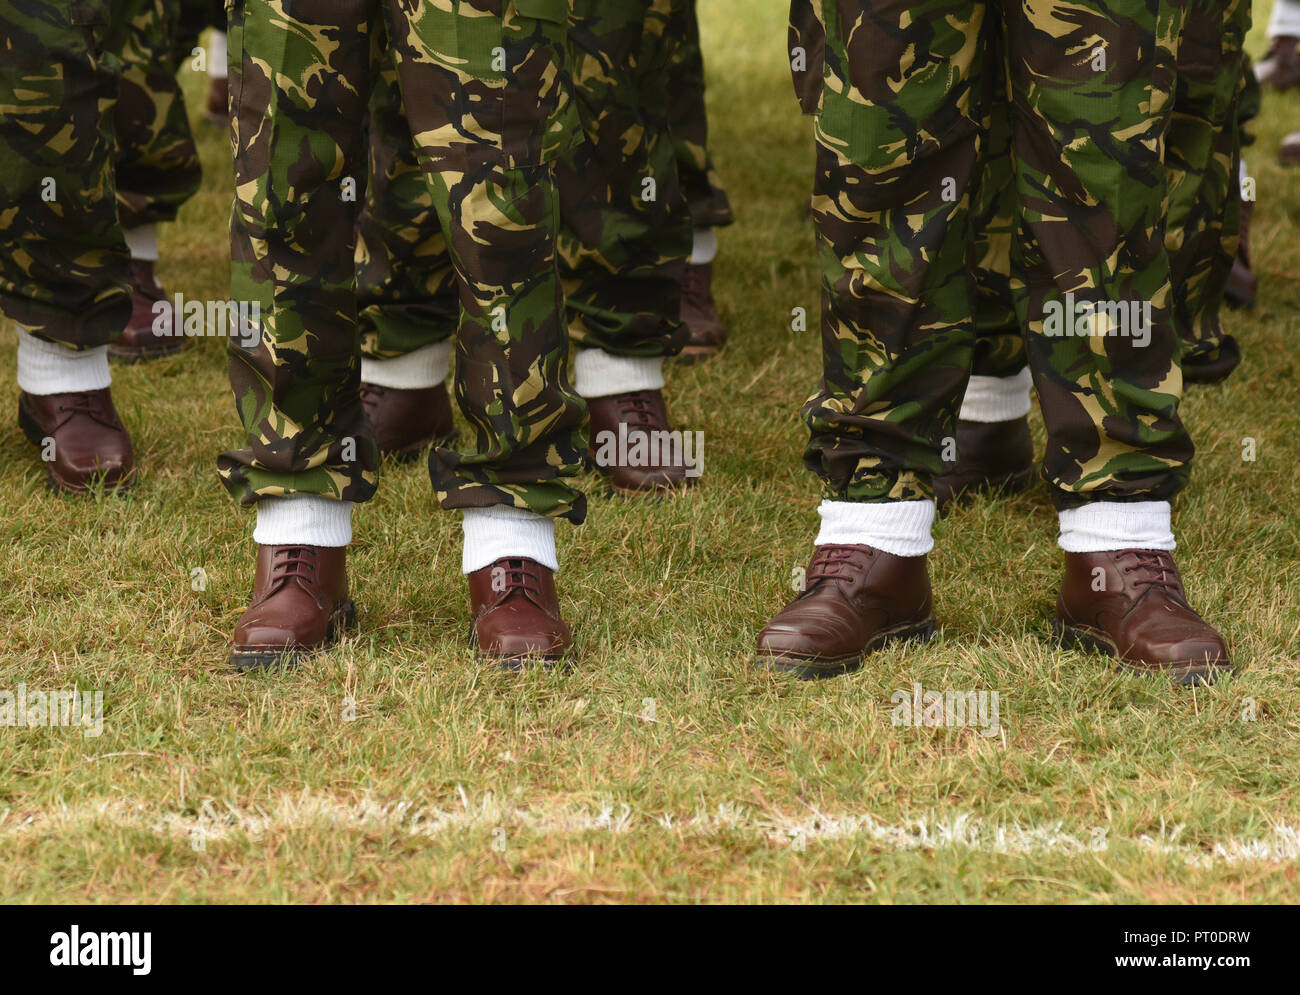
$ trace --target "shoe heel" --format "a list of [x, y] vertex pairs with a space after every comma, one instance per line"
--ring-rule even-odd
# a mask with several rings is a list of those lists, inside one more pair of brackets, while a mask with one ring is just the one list
[[25, 409], [20, 398], [18, 405], [18, 424], [21, 430], [30, 443], [38, 447], [43, 445], [45, 434], [36, 421]]

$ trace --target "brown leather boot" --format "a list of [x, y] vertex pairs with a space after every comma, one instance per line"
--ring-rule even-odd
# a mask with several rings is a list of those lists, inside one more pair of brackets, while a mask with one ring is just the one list
[[978, 494], [1007, 494], [1023, 492], [1033, 483], [1035, 468], [1035, 453], [1028, 417], [1008, 421], [987, 423], [958, 420], [955, 438], [957, 459], [944, 474], [935, 477], [933, 483], [939, 515], [946, 515], [954, 502], [967, 502]]
[[[607, 474], [614, 491], [629, 496], [677, 491], [693, 485], [698, 476], [686, 463], [684, 447], [671, 444], [668, 410], [661, 390], [647, 390], [624, 394], [587, 399], [590, 419], [590, 460], [598, 469]], [[699, 467], [700, 453], [695, 453], [692, 458]]]
[[857, 669], [869, 653], [891, 641], [911, 638], [930, 639], [935, 629], [926, 556], [899, 557], [866, 545], [825, 545], [818, 548], [807, 569], [804, 590], [758, 634], [757, 663], [775, 671], [791, 672], [804, 679], [830, 677]]
[[1280, 165], [1287, 166], [1300, 165], [1300, 129], [1289, 133], [1281, 140], [1278, 157]]
[[360, 386], [361, 403], [372, 427], [381, 453], [402, 461], [414, 458], [431, 445], [446, 445], [456, 436], [449, 392], [444, 384], [424, 389], [402, 389], [388, 388], [362, 382]]
[[1258, 289], [1258, 281], [1251, 268], [1250, 245], [1250, 226], [1253, 215], [1254, 201], [1243, 200], [1241, 204], [1239, 243], [1236, 255], [1233, 261], [1225, 291], [1225, 301], [1232, 307], [1249, 309], [1254, 307]]
[[1180, 576], [1171, 552], [1128, 549], [1101, 553], [1066, 553], [1065, 575], [1059, 595], [1054, 630], [1062, 642], [1073, 642], [1119, 659], [1119, 669], [1168, 674], [1176, 684], [1212, 684], [1217, 675], [1232, 670], [1224, 642], [1218, 633], [1188, 605]]
[[711, 289], [712, 264], [686, 264], [681, 289], [681, 318], [691, 334], [679, 357], [681, 362], [690, 363], [709, 358], [719, 352], [725, 344], [727, 331], [717, 312]]
[[473, 618], [470, 629], [470, 645], [482, 655], [516, 671], [536, 662], [547, 666], [559, 661], [572, 642], [570, 631], [560, 615], [553, 571], [534, 560], [523, 558], [504, 558], [468, 575]]
[[204, 113], [204, 117], [212, 123], [223, 125], [229, 121], [229, 94], [227, 78], [211, 78]]
[[157, 316], [154, 312], [155, 303], [165, 300], [165, 291], [155, 277], [153, 261], [132, 259], [130, 270], [132, 297], [132, 314], [127, 326], [118, 340], [108, 345], [108, 353], [111, 358], [131, 364], [180, 352], [188, 345], [179, 316], [174, 315], [166, 325], [170, 334], [161, 334], [155, 330], [154, 325]]
[[355, 607], [348, 595], [346, 568], [346, 547], [320, 547], [300, 545], [259, 545], [252, 602], [235, 627], [231, 663], [240, 670], [292, 665], [335, 642], [344, 631], [356, 625]]
[[19, 394], [18, 424], [30, 442], [41, 449], [50, 485], [56, 491], [73, 494], [87, 494], [99, 479], [106, 490], [125, 491], [136, 482], [137, 473], [133, 449], [129, 436], [114, 407], [109, 388], [99, 390], [46, 395]]
[[1265, 57], [1255, 64], [1255, 75], [1260, 85], [1274, 88], [1281, 91], [1291, 88], [1300, 83], [1300, 39], [1289, 36], [1279, 36], [1272, 39]]

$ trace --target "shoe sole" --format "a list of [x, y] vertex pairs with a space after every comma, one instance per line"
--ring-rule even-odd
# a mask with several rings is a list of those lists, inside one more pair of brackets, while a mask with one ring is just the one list
[[1175, 684], [1181, 686], [1211, 686], [1221, 676], [1232, 672], [1234, 668], [1230, 663], [1216, 664], [1205, 661], [1177, 661], [1158, 666], [1149, 666], [1133, 663], [1123, 659], [1117, 646], [1111, 638], [1098, 630], [1085, 626], [1067, 625], [1058, 618], [1053, 621], [1053, 634], [1063, 648], [1076, 648], [1097, 653], [1119, 661], [1115, 668], [1116, 672], [1168, 677]]
[[130, 349], [111, 344], [107, 348], [108, 355], [111, 360], [123, 365], [132, 365], [179, 354], [187, 349], [189, 345], [185, 340], [177, 344], [163, 349], [151, 350]]
[[479, 645], [474, 621], [470, 621], [468, 634], [470, 647], [482, 660], [508, 672], [521, 673], [526, 670], [537, 668], [549, 671], [568, 668], [564, 657], [569, 647], [560, 650], [514, 656], [494, 656], [483, 651]]
[[346, 631], [356, 628], [357, 621], [354, 602], [347, 600], [337, 605], [331, 616], [325, 640], [318, 646], [269, 648], [265, 647], [235, 647], [230, 654], [230, 664], [240, 671], [293, 669], [309, 658], [335, 645]]
[[[92, 493], [93, 489], [92, 485], [75, 483], [65, 480], [55, 473], [52, 463], [44, 461], [48, 488], [55, 493], [78, 496], [85, 496]], [[34, 418], [26, 411], [20, 400], [18, 410], [18, 423], [21, 430], [30, 443], [39, 448], [43, 447], [45, 434]], [[138, 468], [133, 468], [126, 477], [112, 484], [105, 483], [104, 490], [110, 493], [121, 494], [130, 490], [138, 480]]]
[[931, 641], [936, 633], [936, 621], [933, 615], [920, 623], [909, 623], [877, 632], [859, 654], [832, 659], [756, 656], [756, 664], [774, 673], [791, 674], [802, 680], [818, 680], [841, 676], [859, 669], [872, 653], [892, 643], [911, 641], [925, 643]]

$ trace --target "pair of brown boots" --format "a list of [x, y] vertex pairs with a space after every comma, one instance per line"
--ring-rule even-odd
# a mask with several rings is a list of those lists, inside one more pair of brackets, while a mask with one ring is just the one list
[[[290, 545], [259, 547], [253, 601], [235, 628], [232, 664], [244, 670], [292, 663], [330, 645], [355, 623], [355, 609], [348, 590], [345, 548]], [[560, 613], [553, 570], [529, 558], [504, 558], [468, 575], [471, 610], [470, 644], [483, 656], [514, 670], [533, 664], [548, 666], [560, 661], [571, 644], [572, 636]], [[365, 384], [361, 399], [382, 451], [399, 459], [412, 457], [432, 443], [450, 438], [454, 433], [449, 394], [444, 386], [418, 390], [398, 390]], [[652, 390], [592, 399], [588, 402], [593, 440], [606, 432], [627, 437], [669, 431], [668, 410], [661, 391]], [[674, 493], [692, 485], [695, 479], [680, 461], [661, 459], [651, 446], [647, 451], [655, 457], [638, 465], [595, 463], [607, 474], [615, 490], [626, 495]]]
[[[759, 633], [757, 661], [770, 669], [809, 678], [834, 676], [856, 669], [871, 652], [897, 640], [930, 638], [936, 630], [926, 556], [900, 557], [866, 545], [820, 545], [805, 572], [805, 589]], [[1177, 566], [1169, 552], [1140, 549], [1094, 553], [1068, 553], [1053, 626], [1057, 638], [1116, 658], [1121, 669], [1163, 674], [1180, 684], [1208, 684], [1232, 667], [1222, 637], [1189, 606]], [[935, 479], [936, 501], [941, 514], [978, 493], [1024, 491], [1032, 482], [1035, 469], [1033, 444], [1027, 419], [987, 424], [959, 421], [956, 447], [962, 458], [948, 473]]]

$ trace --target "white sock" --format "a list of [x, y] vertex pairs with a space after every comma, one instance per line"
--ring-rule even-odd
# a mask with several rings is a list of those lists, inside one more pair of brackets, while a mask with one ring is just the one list
[[1300, 37], [1300, 3], [1295, 0], [1278, 0], [1274, 4], [1268, 30], [1268, 36], [1272, 38], [1283, 36]]
[[448, 377], [452, 345], [450, 339], [421, 347], [403, 356], [389, 359], [371, 359], [363, 356], [361, 360], [361, 382], [392, 389], [414, 390], [431, 388], [443, 383]]
[[933, 549], [931, 530], [935, 514], [935, 503], [929, 500], [865, 502], [823, 500], [818, 509], [822, 524], [814, 545], [867, 545], [898, 556], [911, 557], [925, 555]]
[[20, 390], [33, 395], [47, 395], [104, 389], [111, 385], [111, 375], [106, 346], [77, 350], [40, 339], [23, 329], [18, 328], [17, 381]]
[[151, 223], [124, 230], [124, 235], [132, 260], [158, 261], [159, 257], [158, 240], [158, 229], [156, 224]]
[[1016, 420], [1028, 415], [1031, 408], [1031, 396], [1032, 378], [1028, 368], [1024, 368], [1018, 374], [1008, 377], [997, 377], [972, 375], [969, 379], [958, 417], [965, 421], [988, 423]]
[[663, 373], [663, 358], [659, 356], [643, 357], [616, 356], [595, 348], [578, 349], [574, 363], [575, 391], [584, 398], [600, 397], [646, 390], [662, 389], [665, 385]]
[[228, 74], [228, 59], [227, 36], [223, 31], [214, 30], [210, 35], [208, 47], [208, 74], [211, 79], [226, 79]]
[[713, 262], [716, 257], [718, 249], [718, 241], [714, 228], [695, 228], [693, 234], [693, 248], [687, 262], [693, 265], [705, 265]]
[[1084, 553], [1114, 551], [1125, 549], [1175, 550], [1176, 544], [1171, 528], [1171, 504], [1165, 501], [1119, 502], [1099, 501], [1059, 512], [1059, 546], [1067, 552]]
[[529, 558], [554, 571], [558, 569], [554, 520], [527, 510], [506, 506], [492, 507], [463, 509], [463, 526], [464, 538], [462, 572], [468, 575], [505, 557]]
[[284, 497], [266, 497], [257, 502], [257, 521], [253, 536], [255, 542], [261, 545], [306, 545], [324, 547], [340, 547], [348, 545], [352, 539], [351, 517], [353, 502], [341, 501], [305, 494], [297, 494]]

